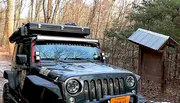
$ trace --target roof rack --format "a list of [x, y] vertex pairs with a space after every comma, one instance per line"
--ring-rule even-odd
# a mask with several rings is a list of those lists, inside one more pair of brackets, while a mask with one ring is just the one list
[[60, 24], [52, 24], [44, 23], [34, 22], [30, 22], [28, 23], [21, 26], [23, 27], [21, 27], [10, 36], [9, 41], [12, 43], [18, 41], [16, 40], [20, 40], [25, 37], [29, 37], [38, 35], [55, 36], [72, 37], [83, 37], [87, 36], [91, 34], [90, 31], [91, 30], [87, 27], [83, 27], [74, 25]]

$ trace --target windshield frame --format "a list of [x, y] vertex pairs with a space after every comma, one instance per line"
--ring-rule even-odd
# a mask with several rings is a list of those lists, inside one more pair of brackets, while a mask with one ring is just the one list
[[[71, 42], [67, 41], [69, 42], [59, 41], [50, 41], [44, 40], [46, 41], [36, 41], [32, 47], [32, 51], [33, 55], [31, 56], [34, 56], [34, 57], [31, 58], [34, 58], [34, 61], [32, 61], [36, 64], [40, 64], [40, 61], [36, 61], [35, 58], [35, 46], [37, 45], [46, 44], [52, 44], [50, 43], [54, 44], [52, 43], [62, 44], [60, 43], [65, 44], [70, 44], [85, 45], [89, 45], [91, 47], [95, 47], [100, 50], [98, 50], [99, 52], [99, 59], [98, 60], [94, 60], [94, 61], [103, 62], [102, 56], [100, 48], [99, 41], [98, 43], [94, 43], [80, 42], [73, 42], [69, 41]], [[83, 59], [85, 60], [80, 60], [79, 61], [83, 61], [92, 62], [92, 61], [88, 59], [87, 60]], [[62, 62], [63, 62], [63, 60], [59, 60]], [[77, 60], [75, 60], [77, 61], [79, 60]]]

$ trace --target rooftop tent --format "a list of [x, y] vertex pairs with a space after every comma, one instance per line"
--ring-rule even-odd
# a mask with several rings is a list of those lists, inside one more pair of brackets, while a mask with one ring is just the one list
[[83, 27], [74, 25], [60, 24], [54, 24], [42, 23], [34, 22], [30, 22], [26, 24], [25, 24], [12, 34], [10, 38], [9, 39], [11, 43], [15, 42], [15, 41], [20, 39], [24, 37], [31, 36], [39, 35], [56, 36], [73, 37], [82, 37], [90, 35], [90, 29], [87, 27]]
[[154, 50], [160, 50], [163, 46], [164, 45], [169, 41], [170, 44], [173, 45], [177, 45], [178, 43], [173, 39], [169, 36], [164, 35], [159, 33], [154, 32], [142, 29], [139, 29], [131, 35], [128, 39], [129, 40], [132, 42], [136, 43], [136, 44], [144, 46]]

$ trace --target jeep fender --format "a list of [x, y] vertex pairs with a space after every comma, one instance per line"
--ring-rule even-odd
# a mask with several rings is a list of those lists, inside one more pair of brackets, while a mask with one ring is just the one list
[[16, 90], [16, 86], [17, 88], [19, 84], [18, 79], [17, 72], [12, 71], [8, 70], [5, 70], [4, 73], [4, 78], [7, 79], [9, 84], [10, 88], [14, 90], [15, 88]]
[[29, 75], [31, 76], [27, 76], [25, 79], [24, 85], [22, 93], [23, 93], [26, 98], [27, 96], [27, 100], [28, 98], [31, 99], [32, 99], [36, 96], [34, 95], [38, 95], [36, 97], [37, 97], [41, 96], [38, 94], [42, 94], [42, 90], [45, 89], [49, 90], [50, 91], [58, 97], [58, 99], [62, 99], [61, 91], [59, 87], [57, 86], [59, 85], [54, 84], [54, 83], [40, 77], [35, 75]]
[[135, 74], [134, 74], [138, 82], [140, 81], [141, 77], [139, 75]]

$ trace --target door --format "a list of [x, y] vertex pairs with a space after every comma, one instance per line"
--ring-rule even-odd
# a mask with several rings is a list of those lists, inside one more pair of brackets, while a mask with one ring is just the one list
[[[21, 89], [21, 91], [24, 85], [24, 81], [28, 71], [29, 65], [30, 67], [30, 62], [29, 58], [30, 54], [30, 45], [27, 43], [20, 43], [19, 45], [18, 43], [17, 54], [26, 55], [27, 57], [27, 63], [26, 63], [23, 65], [17, 65], [16, 71], [18, 72], [20, 87]], [[26, 70], [24, 67], [24, 66], [27, 68]]]

